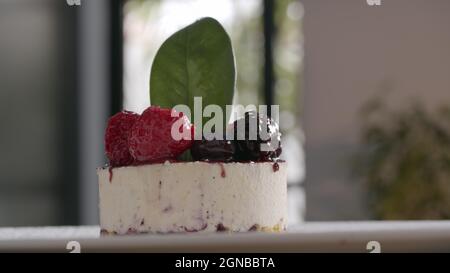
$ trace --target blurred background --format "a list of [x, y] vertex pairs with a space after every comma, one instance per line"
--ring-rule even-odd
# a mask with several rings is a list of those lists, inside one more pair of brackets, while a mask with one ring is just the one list
[[236, 102], [242, 104], [279, 104], [284, 157], [289, 163], [289, 212], [291, 225], [307, 221], [362, 220], [450, 219], [450, 31], [450, 2], [446, 0], [410, 0], [382, 1], [380, 6], [369, 6], [365, 0], [146, 0], [81, 0], [78, 6], [75, 1], [55, 0], [0, 0], [0, 226], [73, 225], [98, 223], [98, 189], [95, 169], [105, 164], [103, 136], [107, 118], [122, 108], [139, 112], [149, 106], [148, 83], [151, 64], [160, 44], [174, 32], [201, 17], [212, 16], [222, 23], [232, 39], [238, 71]]

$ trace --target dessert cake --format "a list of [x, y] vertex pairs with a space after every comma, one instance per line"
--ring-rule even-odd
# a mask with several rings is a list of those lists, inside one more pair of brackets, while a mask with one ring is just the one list
[[[281, 152], [281, 135], [277, 124], [271, 119], [260, 113], [248, 112], [241, 118], [226, 126], [226, 132], [220, 136], [208, 141], [206, 137], [195, 138], [197, 128], [183, 112], [178, 112], [173, 108], [176, 103], [183, 103], [171, 92], [166, 92], [164, 96], [170, 96], [158, 100], [158, 89], [152, 78], [158, 74], [156, 64], [161, 48], [153, 64], [150, 89], [152, 105], [141, 114], [125, 111], [117, 113], [108, 120], [105, 136], [105, 151], [110, 164], [98, 170], [100, 223], [102, 234], [159, 233], [190, 232], [218, 232], [281, 231], [286, 229], [287, 215], [287, 163], [279, 159]], [[199, 35], [204, 38], [214, 40], [213, 34], [225, 32], [218, 22], [210, 18], [205, 18], [173, 35], [166, 43], [178, 35]], [[221, 47], [228, 40], [212, 45], [203, 45], [201, 53], [207, 54], [212, 46], [217, 53], [217, 48], [223, 48], [228, 54], [232, 47]], [[231, 100], [223, 100], [215, 96], [208, 101], [218, 105], [231, 104]], [[173, 135], [173, 127], [179, 132], [188, 132], [182, 139], [176, 139]], [[177, 77], [176, 72], [167, 71], [164, 80], [171, 76]], [[204, 79], [212, 87], [215, 83], [213, 78]], [[168, 100], [172, 100], [173, 104], [166, 104]], [[211, 73], [212, 68], [205, 66]], [[210, 59], [224, 54], [214, 55]], [[234, 83], [234, 74], [230, 80]], [[263, 133], [269, 138], [262, 138]], [[253, 132], [256, 138], [252, 138]]]

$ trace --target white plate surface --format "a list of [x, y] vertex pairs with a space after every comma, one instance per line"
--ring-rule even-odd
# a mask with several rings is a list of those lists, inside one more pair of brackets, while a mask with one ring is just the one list
[[81, 252], [370, 252], [367, 248], [369, 242], [374, 241], [378, 242], [382, 252], [450, 252], [450, 221], [407, 221], [403, 222], [312, 222], [293, 227], [288, 232], [272, 234], [252, 232], [248, 233], [232, 234], [217, 233], [211, 234], [182, 234], [117, 236], [99, 237], [99, 226], [65, 227], [0, 228], [0, 252], [70, 252], [66, 248], [69, 241], [78, 241], [81, 247]]

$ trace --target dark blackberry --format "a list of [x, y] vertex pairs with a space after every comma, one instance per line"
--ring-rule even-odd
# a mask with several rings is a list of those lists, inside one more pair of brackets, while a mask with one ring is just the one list
[[[234, 159], [237, 161], [274, 161], [280, 156], [282, 151], [281, 144], [281, 135], [278, 124], [272, 119], [254, 112], [246, 112], [244, 117], [238, 120], [233, 123], [234, 133], [234, 142], [236, 147]], [[278, 145], [273, 149], [266, 151], [261, 150], [262, 144], [273, 145]], [[262, 133], [267, 132], [266, 136]], [[243, 128], [240, 131], [239, 128]], [[263, 138], [267, 140], [262, 140]]]
[[194, 160], [199, 161], [214, 161], [227, 162], [232, 161], [235, 149], [234, 145], [231, 141], [225, 140], [207, 140], [204, 139], [200, 140], [196, 140], [191, 148], [191, 153]]

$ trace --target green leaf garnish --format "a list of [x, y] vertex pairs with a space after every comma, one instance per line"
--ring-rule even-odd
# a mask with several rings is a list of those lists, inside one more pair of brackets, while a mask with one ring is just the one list
[[[194, 114], [194, 96], [201, 97], [203, 106], [214, 104], [219, 105], [225, 115], [227, 106], [232, 104], [236, 78], [234, 57], [230, 38], [224, 29], [216, 19], [206, 17], [199, 20], [175, 33], [164, 42], [157, 53], [152, 66], [150, 78], [150, 94], [151, 104], [167, 108], [172, 108], [177, 105], [182, 104], [187, 105], [192, 111], [191, 121], [193, 121]], [[203, 118], [203, 126], [209, 118]], [[225, 124], [229, 117], [225, 117]], [[201, 112], [196, 114], [201, 116]]]

